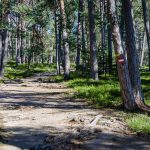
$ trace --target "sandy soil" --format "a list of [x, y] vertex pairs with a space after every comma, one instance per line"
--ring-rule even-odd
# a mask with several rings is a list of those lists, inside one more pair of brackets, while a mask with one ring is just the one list
[[[8, 81], [0, 86], [0, 113], [3, 119], [3, 124], [4, 128], [8, 131], [9, 135], [8, 139], [4, 144], [0, 146], [0, 150], [28, 150], [35, 145], [42, 144], [46, 138], [46, 143], [50, 142], [52, 138], [56, 137], [61, 136], [61, 139], [65, 139], [66, 135], [70, 135], [77, 132], [82, 132], [80, 130], [85, 130], [84, 135], [79, 139], [72, 140], [72, 144], [73, 146], [61, 148], [63, 150], [83, 149], [90, 150], [108, 150], [114, 149], [123, 150], [121, 149], [130, 150], [150, 150], [150, 143], [146, 140], [138, 139], [134, 134], [130, 133], [126, 125], [122, 120], [122, 119], [115, 116], [115, 111], [110, 109], [94, 109], [88, 106], [87, 103], [82, 100], [69, 97], [66, 93], [71, 93], [71, 89], [67, 88], [61, 83], [42, 83], [38, 82], [39, 77], [42, 78], [46, 78], [49, 74], [39, 75], [25, 79], [21, 81]], [[56, 146], [54, 149], [55, 150], [59, 149]]]

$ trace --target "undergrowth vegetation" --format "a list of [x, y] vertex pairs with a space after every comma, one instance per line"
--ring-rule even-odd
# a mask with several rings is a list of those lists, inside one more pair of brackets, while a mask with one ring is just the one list
[[34, 75], [35, 73], [39, 73], [50, 72], [55, 71], [56, 67], [56, 65], [54, 64], [31, 64], [30, 67], [30, 69], [27, 64], [21, 64], [17, 66], [16, 67], [16, 63], [14, 62], [9, 62], [7, 65], [6, 69], [5, 70], [4, 77], [8, 78], [9, 79], [19, 79], [28, 77]]
[[148, 115], [140, 114], [134, 114], [136, 113], [132, 114], [132, 115], [130, 114], [126, 120], [127, 123], [132, 130], [138, 133], [144, 133], [150, 135], [150, 117], [146, 116]]
[[76, 79], [69, 81], [68, 85], [71, 87], [73, 87], [75, 90], [74, 96], [78, 98], [80, 98], [87, 99], [90, 104], [95, 104], [96, 107], [116, 107], [121, 105], [121, 98], [119, 90], [119, 85], [114, 78], [112, 78], [106, 79], [108, 78], [99, 81], [95, 81], [90, 79]]

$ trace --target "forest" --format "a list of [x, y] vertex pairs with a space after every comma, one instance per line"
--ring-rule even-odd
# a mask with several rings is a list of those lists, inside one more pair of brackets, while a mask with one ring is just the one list
[[124, 150], [149, 150], [150, 148], [150, 44], [150, 1], [146, 0], [46, 0], [0, 0], [0, 150], [106, 150]]

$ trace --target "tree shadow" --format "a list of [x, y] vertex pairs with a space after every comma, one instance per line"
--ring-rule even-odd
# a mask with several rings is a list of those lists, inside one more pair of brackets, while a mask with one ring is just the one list
[[14, 109], [18, 109], [23, 106], [35, 108], [43, 108], [60, 109], [68, 110], [79, 109], [88, 109], [91, 107], [81, 99], [76, 100], [70, 97], [66, 96], [61, 97], [60, 95], [63, 93], [61, 92], [36, 93], [32, 91], [25, 92], [15, 91], [17, 90], [12, 90], [10, 91], [14, 93], [9, 93], [9, 91], [1, 93], [0, 91], [0, 98], [1, 108], [6, 109], [13, 109], [14, 106]]
[[32, 146], [32, 150], [36, 150], [35, 148], [39, 147], [39, 150], [69, 150], [103, 150], [107, 149], [114, 150], [129, 150], [127, 149], [136, 150], [148, 150], [150, 147], [150, 139], [147, 139], [142, 137], [138, 137], [134, 135], [125, 135], [117, 133], [105, 132], [93, 132], [93, 129], [81, 129], [80, 131], [74, 132], [73, 133], [74, 130], [67, 131], [58, 129], [52, 126], [49, 126], [48, 129], [50, 131], [43, 131], [44, 126], [38, 129], [34, 128], [20, 127], [12, 128], [8, 128], [8, 131], [15, 132], [5, 144], [8, 145], [12, 145], [21, 149], [30, 149]]

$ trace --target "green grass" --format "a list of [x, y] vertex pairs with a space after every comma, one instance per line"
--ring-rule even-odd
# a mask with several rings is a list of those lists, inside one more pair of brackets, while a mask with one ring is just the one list
[[136, 114], [129, 116], [126, 120], [126, 121], [128, 125], [134, 132], [148, 134], [150, 135], [150, 117], [146, 115], [142, 114]]
[[143, 91], [144, 93], [145, 103], [150, 106], [150, 72], [142, 72], [141, 75], [141, 79]]
[[48, 65], [46, 64], [31, 64], [30, 69], [28, 69], [28, 65], [27, 64], [23, 64], [16, 66], [14, 62], [10, 62], [6, 67], [5, 71], [4, 76], [5, 77], [9, 79], [18, 79], [25, 78], [31, 76], [36, 73], [41, 73], [55, 71], [55, 65], [53, 64]]
[[[137, 114], [133, 113], [135, 114], [128, 114], [127, 117], [126, 121], [129, 127], [134, 131], [138, 133], [144, 133], [142, 134], [150, 135], [150, 117], [146, 114]], [[144, 93], [145, 103], [150, 106], [150, 72], [142, 72], [141, 75], [141, 79], [143, 91]]]
[[119, 90], [119, 85], [117, 81], [113, 77], [109, 76], [104, 79], [99, 81], [95, 81], [90, 79], [77, 79], [71, 80], [68, 82], [68, 86], [73, 87], [75, 91], [74, 96], [78, 98], [80, 98], [87, 99], [90, 104], [94, 104], [97, 107], [119, 107], [121, 104], [121, 96]]

